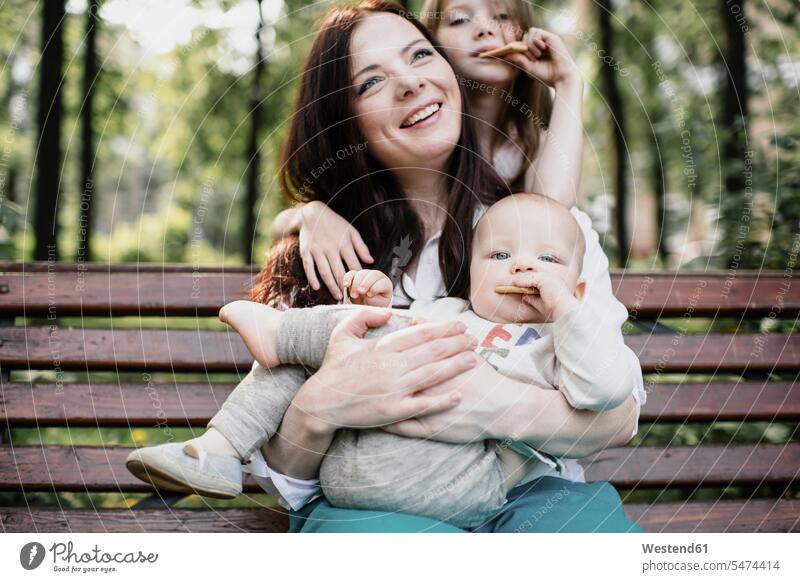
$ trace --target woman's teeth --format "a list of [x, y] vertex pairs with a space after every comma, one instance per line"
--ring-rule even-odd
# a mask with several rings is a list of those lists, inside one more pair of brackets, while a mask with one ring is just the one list
[[424, 109], [419, 111], [403, 123], [401, 127], [409, 127], [429, 117], [435, 113], [440, 109], [440, 105], [436, 103], [429, 106]]

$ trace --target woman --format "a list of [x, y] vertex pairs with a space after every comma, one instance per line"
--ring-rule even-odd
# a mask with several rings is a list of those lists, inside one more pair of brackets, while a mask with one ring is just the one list
[[[462, 295], [467, 286], [465, 252], [471, 240], [471, 227], [483, 206], [497, 198], [498, 179], [477, 154], [466, 101], [450, 65], [425, 28], [390, 3], [337, 9], [327, 17], [312, 49], [302, 77], [295, 113], [283, 153], [282, 184], [287, 193], [317, 196], [357, 225], [375, 252], [377, 267], [388, 274], [403, 270], [395, 291], [406, 287], [411, 296]], [[305, 504], [316, 488], [314, 478], [335, 431], [341, 427], [385, 426], [402, 434], [455, 442], [512, 437], [530, 442], [535, 448], [557, 455], [581, 457], [610, 445], [626, 443], [635, 429], [638, 406], [633, 396], [618, 409], [601, 413], [576, 412], [558, 392], [515, 382], [478, 363], [460, 331], [441, 324], [424, 324], [392, 333], [376, 341], [361, 339], [367, 328], [383, 325], [389, 317], [361, 312], [335, 330], [322, 368], [300, 388], [277, 433], [255, 456], [256, 462], [270, 461], [266, 470], [291, 506], [293, 531], [455, 531], [450, 525], [415, 516], [332, 508], [322, 498]], [[522, 527], [555, 484], [567, 491], [563, 502], [533, 528], [593, 530], [611, 523], [613, 531], [633, 527], [621, 514], [618, 495], [606, 483], [588, 485], [545, 476], [543, 471], [512, 492], [510, 510], [486, 526], [493, 532]], [[410, 374], [396, 374], [398, 358], [407, 358], [411, 352], [420, 360], [413, 363], [436, 370], [423, 386], [409, 381]], [[279, 277], [272, 277], [272, 291], [277, 289], [284, 302], [296, 304], [299, 296], [315, 302]], [[287, 256], [290, 266], [273, 259], [284, 275], [301, 269], [296, 245]], [[245, 459], [254, 451], [238, 441], [227, 444]], [[331, 151], [337, 161], [334, 169], [319, 166]], [[593, 292], [612, 297], [601, 281]], [[210, 438], [197, 446], [217, 447]]]

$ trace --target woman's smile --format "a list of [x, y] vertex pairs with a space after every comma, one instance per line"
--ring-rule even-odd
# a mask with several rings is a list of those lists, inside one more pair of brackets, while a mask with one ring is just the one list
[[401, 125], [401, 129], [415, 129], [428, 127], [436, 123], [441, 115], [442, 107], [443, 103], [438, 101], [432, 101], [434, 102], [414, 108], [410, 114], [406, 117]]

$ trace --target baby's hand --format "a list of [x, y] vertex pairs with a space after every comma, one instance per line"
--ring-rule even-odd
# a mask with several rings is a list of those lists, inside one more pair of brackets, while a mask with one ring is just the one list
[[348, 288], [351, 301], [356, 304], [379, 307], [388, 307], [392, 304], [393, 286], [391, 279], [379, 270], [362, 269], [357, 271], [353, 270], [346, 273], [343, 279], [343, 287]]
[[523, 295], [522, 300], [544, 315], [547, 322], [555, 322], [581, 303], [577, 297], [582, 295], [584, 284], [582, 280], [577, 283], [581, 292], [573, 292], [563, 278], [551, 273], [537, 272], [525, 272], [512, 276], [512, 285], [537, 289], [539, 294]]

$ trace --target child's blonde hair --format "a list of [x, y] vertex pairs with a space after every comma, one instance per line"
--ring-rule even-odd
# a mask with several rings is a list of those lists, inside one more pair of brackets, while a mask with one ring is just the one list
[[[506, 140], [505, 133], [513, 126], [521, 144], [525, 162], [518, 173], [510, 182], [511, 190], [524, 187], [522, 182], [529, 163], [534, 159], [540, 146], [542, 132], [548, 128], [553, 107], [553, 101], [548, 86], [524, 73], [516, 75], [510, 90], [511, 97], [528, 106], [526, 110], [518, 105], [512, 106], [510, 100], [504, 99], [503, 104], [491, 145], [492, 152]], [[527, 30], [536, 25], [532, 5], [525, 0], [496, 0], [504, 4], [518, 32], [518, 41]], [[441, 23], [445, 6], [449, 0], [426, 0], [420, 12], [420, 19], [435, 35]]]

